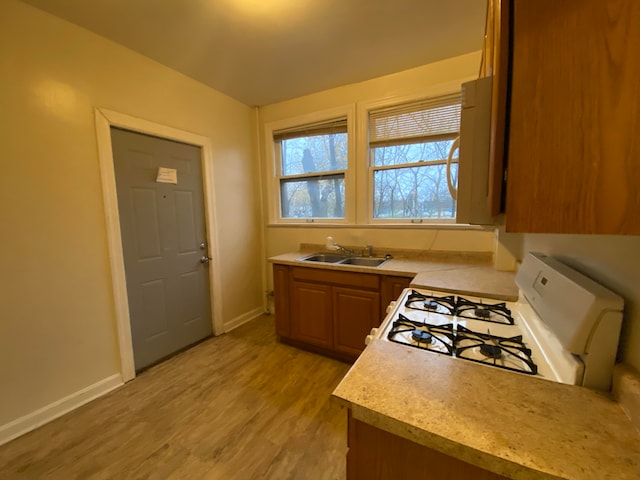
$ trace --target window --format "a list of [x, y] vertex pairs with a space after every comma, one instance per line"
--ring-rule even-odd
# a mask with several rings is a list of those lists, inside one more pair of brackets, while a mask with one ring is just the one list
[[347, 118], [331, 120], [273, 132], [276, 163], [276, 174], [279, 191], [280, 219], [345, 219], [345, 176], [348, 166], [348, 149]]
[[[446, 175], [446, 165], [449, 152], [459, 132], [460, 116], [460, 93], [369, 111], [369, 163], [372, 198], [372, 216], [374, 220], [410, 219], [415, 222], [430, 221], [454, 221], [456, 216], [456, 203], [449, 193]], [[455, 183], [457, 175], [457, 162], [451, 165], [451, 176]]]

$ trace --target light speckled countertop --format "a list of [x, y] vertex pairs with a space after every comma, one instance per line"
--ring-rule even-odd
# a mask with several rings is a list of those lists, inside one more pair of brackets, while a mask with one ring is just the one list
[[351, 409], [354, 418], [407, 439], [512, 479], [566, 479], [577, 480], [640, 479], [640, 434], [612, 396], [581, 387], [565, 385], [430, 353], [375, 339], [367, 348], [334, 391], [333, 397]]
[[518, 291], [514, 281], [514, 272], [500, 272], [491, 267], [491, 257], [483, 254], [465, 253], [450, 253], [438, 252], [431, 255], [413, 255], [401, 256], [394, 254], [394, 258], [377, 267], [370, 267], [299, 261], [300, 258], [316, 250], [293, 252], [272, 257], [268, 260], [273, 263], [307, 267], [401, 276], [413, 278], [411, 286], [415, 288], [431, 289], [446, 292], [479, 296], [515, 302], [518, 298]]

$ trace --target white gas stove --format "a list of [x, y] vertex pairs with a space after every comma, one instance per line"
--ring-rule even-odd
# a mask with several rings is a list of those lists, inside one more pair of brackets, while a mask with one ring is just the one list
[[390, 306], [387, 316], [379, 328], [372, 331], [367, 343], [374, 337], [424, 350], [426, 354], [439, 354], [553, 381], [604, 390], [609, 390], [622, 322], [623, 298], [554, 259], [545, 255], [529, 253], [515, 276], [520, 292], [519, 302], [502, 302], [490, 299], [466, 297], [422, 289], [405, 289], [399, 299]]

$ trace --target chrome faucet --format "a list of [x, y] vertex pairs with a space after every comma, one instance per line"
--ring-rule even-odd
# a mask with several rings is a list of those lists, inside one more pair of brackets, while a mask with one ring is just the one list
[[329, 250], [339, 250], [341, 255], [346, 256], [351, 256], [354, 254], [353, 250], [348, 249], [334, 242], [333, 237], [329, 236], [326, 241], [326, 249]]
[[332, 250], [339, 250], [341, 255], [346, 256], [352, 256], [354, 252], [353, 251], [353, 250], [348, 249], [336, 243], [331, 243], [333, 244], [327, 245], [327, 249]]
[[345, 256], [352, 256], [354, 252], [353, 251], [353, 250], [348, 249], [338, 244], [334, 244], [335, 248], [341, 251], [340, 252], [340, 253]]

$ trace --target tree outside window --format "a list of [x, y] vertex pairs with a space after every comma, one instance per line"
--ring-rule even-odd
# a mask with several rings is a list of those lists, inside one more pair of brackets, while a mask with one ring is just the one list
[[[369, 122], [370, 148], [370, 167], [372, 171], [373, 219], [409, 219], [450, 220], [456, 218], [456, 203], [449, 193], [446, 176], [446, 163], [449, 152], [459, 130], [460, 98], [457, 94], [382, 109], [370, 112]], [[454, 184], [457, 178], [457, 162], [451, 165], [451, 174]]]
[[345, 177], [348, 161], [348, 147], [346, 127], [346, 119], [314, 125], [310, 125], [274, 134], [275, 145], [279, 155], [280, 213], [282, 218], [344, 218]]

